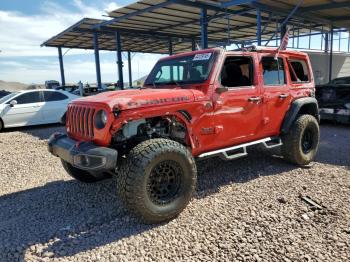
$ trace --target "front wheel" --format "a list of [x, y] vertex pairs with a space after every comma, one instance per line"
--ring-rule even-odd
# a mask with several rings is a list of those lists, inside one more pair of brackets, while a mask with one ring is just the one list
[[188, 204], [195, 189], [197, 177], [197, 171], [195, 162], [193, 157], [186, 147], [175, 141], [164, 139], [152, 139], [139, 144], [131, 150], [121, 167], [118, 178], [118, 192], [122, 200], [127, 208], [135, 213], [148, 223], [157, 223], [169, 220], [178, 215]]
[[293, 124], [289, 132], [282, 137], [283, 144], [282, 148], [282, 152], [285, 159], [293, 163], [300, 165], [306, 165], [310, 163], [315, 157], [318, 149], [320, 136], [319, 125], [315, 117], [311, 115], [300, 115]]
[[69, 163], [61, 159], [61, 160], [63, 167], [70, 176], [81, 182], [88, 183], [92, 183], [100, 181], [106, 179], [110, 177], [110, 175], [104, 173], [93, 175], [85, 171], [75, 167]]

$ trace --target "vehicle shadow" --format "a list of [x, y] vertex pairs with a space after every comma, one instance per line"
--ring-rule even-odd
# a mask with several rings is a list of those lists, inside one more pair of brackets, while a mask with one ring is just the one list
[[8, 128], [2, 131], [2, 132], [6, 133], [15, 132], [20, 132], [36, 137], [41, 140], [46, 140], [50, 137], [52, 133], [57, 132], [65, 132], [65, 127], [61, 124], [56, 123], [58, 124], [49, 124], [34, 126], [24, 127]]
[[[0, 261], [13, 261], [13, 254], [17, 254], [24, 260], [25, 251], [39, 257], [46, 252], [52, 252], [54, 257], [60, 257], [69, 256], [117, 241], [130, 236], [139, 234], [159, 225], [146, 225], [139, 221], [123, 208], [119, 199], [116, 195], [116, 177], [96, 184], [83, 184], [73, 180], [51, 182], [43, 186], [2, 196], [0, 198]], [[221, 186], [233, 183], [244, 183], [261, 176], [274, 175], [294, 168], [294, 166], [287, 164], [277, 157], [269, 157], [257, 151], [246, 158], [229, 162], [216, 158], [206, 161], [198, 162], [198, 184], [195, 198], [202, 198], [218, 191]]]

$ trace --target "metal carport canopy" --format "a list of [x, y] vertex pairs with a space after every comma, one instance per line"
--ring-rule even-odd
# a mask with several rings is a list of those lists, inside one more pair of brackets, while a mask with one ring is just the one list
[[[277, 39], [284, 33], [287, 24], [291, 26], [291, 34], [304, 35], [311, 35], [316, 32], [332, 32], [334, 28], [350, 29], [350, 0], [266, 0], [252, 1], [246, 0], [143, 0], [115, 10], [109, 13], [110, 20], [101, 20], [85, 18], [74, 25], [43, 43], [44, 46], [58, 47], [61, 71], [61, 79], [64, 84], [64, 72], [61, 48], [95, 49], [95, 57], [97, 80], [98, 85], [101, 86], [101, 77], [99, 59], [99, 50], [116, 50], [118, 54], [118, 69], [119, 81], [122, 82], [122, 66], [121, 51], [170, 54], [192, 50], [199, 44], [203, 48], [228, 45], [235, 43], [243, 43], [269, 41], [273, 38]], [[331, 33], [330, 43], [334, 40]], [[332, 54], [332, 43], [329, 48]]]
[[310, 34], [310, 28], [314, 32], [327, 31], [332, 23], [335, 27], [350, 28], [350, 1], [339, 1], [323, 0], [319, 1], [309, 0], [300, 1], [296, 0], [267, 0], [257, 1], [233, 0], [214, 1], [206, 0], [200, 1], [178, 0], [143, 0], [108, 13], [112, 20], [101, 20], [85, 18], [63, 32], [45, 42], [43, 45], [47, 46], [89, 49], [94, 49], [93, 32], [99, 31], [99, 50], [116, 50], [115, 31], [121, 32], [122, 51], [157, 53], [165, 54], [169, 53], [169, 38], [172, 42], [172, 49], [174, 53], [191, 50], [194, 41], [199, 44], [201, 37], [201, 11], [205, 8], [207, 15], [207, 37], [209, 46], [225, 45], [233, 42], [256, 41], [257, 37], [257, 10], [260, 10], [262, 27], [261, 32], [262, 40], [268, 40], [275, 34], [277, 25], [283, 22], [293, 9], [299, 6], [290, 18], [287, 24], [292, 25], [294, 30], [299, 30], [299, 34]]

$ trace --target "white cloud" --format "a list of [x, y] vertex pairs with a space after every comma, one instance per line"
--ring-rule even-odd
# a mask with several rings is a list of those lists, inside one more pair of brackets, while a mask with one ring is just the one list
[[[75, 6], [76, 12], [71, 10], [51, 1], [44, 1], [40, 9], [40, 14], [34, 15], [28, 15], [18, 12], [13, 12], [0, 10], [0, 79], [7, 81], [17, 81], [25, 83], [42, 83], [46, 80], [51, 79], [55, 79], [60, 80], [58, 60], [56, 48], [39, 47], [44, 41], [57, 34], [78, 21], [84, 17], [98, 18], [106, 19], [103, 15], [120, 7], [114, 2], [103, 2], [96, 6], [86, 5], [83, 0], [75, 0], [70, 3]], [[95, 82], [96, 78], [93, 51], [72, 49], [64, 56], [65, 74], [67, 83], [75, 83], [81, 80], [84, 82]], [[151, 69], [160, 56], [144, 54], [137, 54], [132, 61], [132, 71], [134, 80], [147, 74]], [[101, 65], [102, 81], [107, 82], [115, 82], [117, 79], [117, 66], [115, 62], [115, 53], [111, 52], [101, 52]], [[127, 62], [124, 60], [124, 81], [128, 82]]]
[[[41, 8], [42, 13], [39, 15], [26, 15], [18, 12], [2, 11], [0, 9], [0, 48], [2, 57], [19, 56], [56, 56], [58, 51], [54, 48], [40, 48], [40, 46], [44, 41], [57, 34], [78, 21], [84, 17], [89, 17], [93, 18], [106, 19], [104, 9], [109, 10], [112, 8], [118, 8], [118, 5], [113, 2], [105, 3], [99, 7], [86, 5], [82, 0], [74, 0], [72, 4], [76, 7], [77, 11], [73, 12], [54, 2], [45, 1]], [[77, 51], [74, 52], [76, 55]]]

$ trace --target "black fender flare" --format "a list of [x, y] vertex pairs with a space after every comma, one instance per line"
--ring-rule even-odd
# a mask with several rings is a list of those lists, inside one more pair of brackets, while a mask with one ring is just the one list
[[312, 115], [319, 121], [320, 120], [319, 116], [318, 105], [316, 98], [312, 97], [302, 97], [304, 98], [299, 98], [293, 101], [291, 105], [284, 118], [281, 129], [281, 133], [284, 134], [288, 132], [293, 123], [297, 117], [302, 107], [306, 105], [311, 106], [312, 110], [310, 113]]

